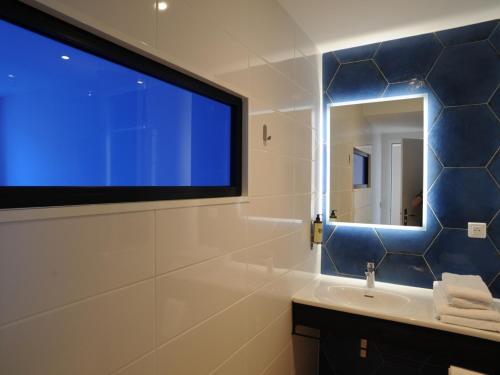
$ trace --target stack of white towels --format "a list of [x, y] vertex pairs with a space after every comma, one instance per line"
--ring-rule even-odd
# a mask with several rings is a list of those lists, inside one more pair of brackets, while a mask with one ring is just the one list
[[442, 282], [434, 282], [433, 293], [435, 313], [437, 318], [446, 323], [490, 331], [500, 332], [500, 314], [496, 309], [493, 302], [493, 298], [488, 288], [479, 275], [458, 275], [450, 273], [442, 273]]

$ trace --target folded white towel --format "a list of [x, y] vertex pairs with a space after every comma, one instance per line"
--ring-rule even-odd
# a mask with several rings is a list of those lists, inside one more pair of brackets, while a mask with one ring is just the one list
[[443, 284], [447, 297], [450, 298], [456, 297], [472, 301], [479, 302], [489, 305], [493, 302], [493, 298], [488, 288], [480, 276], [474, 275], [459, 275], [445, 272], [442, 275]]
[[441, 315], [440, 320], [445, 323], [467, 327], [472, 328], [491, 331], [500, 332], [500, 323], [498, 322], [482, 320], [471, 319], [467, 318], [448, 315]]
[[476, 309], [485, 310], [487, 309], [492, 305], [479, 302], [471, 301], [466, 299], [455, 297], [447, 297], [448, 301], [451, 306], [459, 308], [472, 309]]
[[449, 305], [441, 282], [434, 282], [433, 294], [434, 300], [434, 307], [436, 312], [439, 317], [443, 315], [447, 315], [488, 321], [493, 321], [500, 322], [500, 313], [492, 307], [488, 309], [466, 309], [454, 307]]

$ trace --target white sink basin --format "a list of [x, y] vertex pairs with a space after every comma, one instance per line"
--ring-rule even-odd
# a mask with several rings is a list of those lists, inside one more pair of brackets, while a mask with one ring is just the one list
[[376, 311], [391, 312], [400, 311], [408, 307], [410, 300], [408, 297], [391, 292], [382, 290], [376, 288], [365, 288], [350, 286], [329, 286], [318, 293], [318, 298], [327, 300], [334, 303], [361, 309], [376, 310]]

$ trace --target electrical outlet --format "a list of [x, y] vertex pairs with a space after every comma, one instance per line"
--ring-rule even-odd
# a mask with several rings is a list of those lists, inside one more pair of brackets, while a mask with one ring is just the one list
[[486, 238], [487, 231], [486, 224], [487, 223], [479, 223], [469, 222], [468, 225], [468, 237], [473, 238]]

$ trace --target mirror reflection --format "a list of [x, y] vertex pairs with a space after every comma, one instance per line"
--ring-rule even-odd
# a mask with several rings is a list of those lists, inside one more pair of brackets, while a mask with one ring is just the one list
[[330, 110], [330, 220], [338, 222], [411, 226], [422, 226], [423, 209], [424, 157], [424, 108], [423, 97], [416, 98], [342, 105], [331, 105]]

